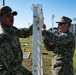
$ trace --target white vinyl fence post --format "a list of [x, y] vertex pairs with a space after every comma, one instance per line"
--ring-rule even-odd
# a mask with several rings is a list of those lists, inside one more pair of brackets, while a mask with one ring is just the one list
[[33, 71], [33, 75], [43, 75], [43, 70], [42, 57], [42, 31], [43, 17], [42, 6], [38, 4], [39, 5], [34, 5], [32, 6], [33, 12], [33, 65], [32, 67]]

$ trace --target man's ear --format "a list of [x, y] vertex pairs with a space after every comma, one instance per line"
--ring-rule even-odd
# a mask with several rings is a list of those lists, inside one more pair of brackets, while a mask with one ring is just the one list
[[65, 25], [68, 26], [69, 29], [70, 25], [68, 24]]

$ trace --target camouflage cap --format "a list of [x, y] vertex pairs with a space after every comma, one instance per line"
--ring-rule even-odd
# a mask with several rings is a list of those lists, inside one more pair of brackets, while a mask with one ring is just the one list
[[0, 9], [0, 15], [2, 15], [6, 14], [10, 12], [12, 14], [16, 16], [17, 14], [17, 12], [12, 10], [9, 6], [2, 6]]
[[57, 23], [66, 23], [71, 24], [72, 20], [69, 18], [65, 16], [62, 16], [60, 21], [56, 22]]

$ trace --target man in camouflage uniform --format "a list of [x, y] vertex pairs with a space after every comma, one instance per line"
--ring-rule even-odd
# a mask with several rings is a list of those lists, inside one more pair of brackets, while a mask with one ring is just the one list
[[12, 11], [12, 9], [8, 6], [4, 6], [0, 8], [0, 75], [32, 75], [32, 73], [21, 65], [23, 58], [23, 56], [19, 40], [19, 37], [21, 37], [25, 38], [31, 35], [32, 35], [32, 26], [28, 27], [30, 28], [17, 29], [17, 28], [13, 26], [14, 18], [15, 15], [16, 17], [17, 13], [16, 11]]
[[[73, 56], [75, 48], [75, 39], [74, 35], [70, 32], [69, 33], [69, 28], [71, 24], [72, 20], [69, 18], [65, 16], [63, 16], [59, 22], [55, 22], [58, 23], [58, 32], [57, 33], [53, 33], [46, 30], [43, 30], [44, 41], [43, 39], [44, 43], [44, 45], [47, 50], [52, 51], [53, 51], [52, 60], [52, 75], [74, 75], [73, 70]], [[47, 28], [45, 27], [47, 26], [43, 25], [43, 29]]]

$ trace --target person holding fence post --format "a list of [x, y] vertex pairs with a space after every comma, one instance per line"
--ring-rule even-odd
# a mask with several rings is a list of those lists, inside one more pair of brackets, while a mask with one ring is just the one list
[[[58, 32], [54, 33], [49, 31], [50, 30], [43, 30], [42, 33], [42, 34], [44, 38], [43, 40], [45, 48], [47, 49], [45, 50], [52, 51], [53, 52], [52, 59], [52, 68], [51, 66], [52, 75], [74, 75], [73, 66], [73, 57], [75, 49], [75, 37], [69, 30], [69, 29], [71, 25], [72, 20], [69, 18], [65, 16], [62, 16], [60, 21], [56, 22], [57, 24], [58, 22]], [[47, 26], [44, 25], [42, 27], [43, 29]]]
[[17, 14], [17, 12], [12, 10], [9, 6], [4, 6], [0, 7], [0, 75], [32, 75], [32, 73], [27, 69], [22, 66], [23, 55], [20, 44], [19, 40], [20, 36], [21, 38], [25, 38], [31, 35], [32, 35], [32, 26], [31, 26], [28, 28], [23, 28], [19, 29], [13, 26], [14, 20], [14, 16], [18, 15]]

